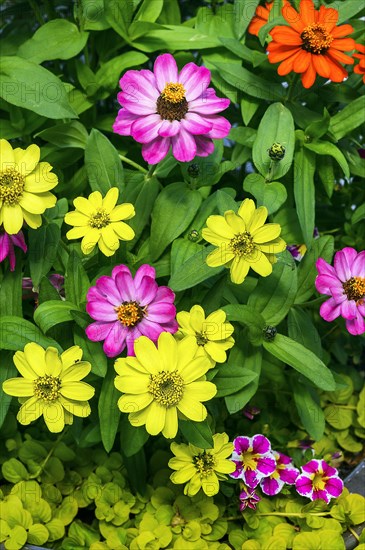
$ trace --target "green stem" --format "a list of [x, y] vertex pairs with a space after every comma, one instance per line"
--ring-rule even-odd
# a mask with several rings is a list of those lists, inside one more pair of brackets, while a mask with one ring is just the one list
[[36, 2], [33, 0], [28, 0], [28, 2], [34, 14], [36, 19], [41, 26], [44, 25], [45, 22], [42, 17], [38, 6]]
[[291, 102], [291, 101], [293, 98], [293, 94], [296, 87], [297, 82], [299, 78], [299, 74], [295, 73], [289, 85], [289, 89], [288, 94], [285, 100], [287, 102]]
[[262, 517], [269, 516], [278, 516], [291, 517], [295, 517], [304, 518], [310, 516], [320, 517], [324, 517], [330, 515], [330, 512], [307, 513], [296, 513], [276, 512], [271, 512], [267, 513], [258, 513], [254, 514]]
[[358, 534], [356, 532], [352, 527], [348, 526], [348, 528], [351, 533], [355, 539], [359, 542], [360, 542], [360, 538]]
[[146, 179], [150, 179], [153, 175], [153, 174], [155, 171], [157, 167], [157, 163], [156, 165], [151, 165], [146, 176]]
[[41, 464], [39, 468], [36, 472], [36, 473], [30, 476], [30, 479], [34, 479], [39, 477], [43, 471], [47, 463], [51, 457], [58, 444], [62, 439], [67, 432], [69, 428], [65, 428], [61, 434], [58, 437], [51, 448], [44, 460]]
[[150, 172], [144, 168], [137, 163], [120, 154], [119, 153], [119, 158], [124, 162], [129, 165], [132, 166], [141, 172], [145, 174], [147, 174]]

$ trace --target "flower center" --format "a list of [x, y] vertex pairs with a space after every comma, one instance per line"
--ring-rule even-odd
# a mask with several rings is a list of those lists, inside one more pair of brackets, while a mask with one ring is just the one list
[[98, 209], [96, 213], [92, 216], [90, 217], [89, 224], [92, 228], [95, 228], [100, 229], [110, 224], [110, 220], [109, 216], [105, 210], [103, 209]]
[[23, 193], [25, 184], [25, 178], [18, 171], [11, 167], [10, 167], [5, 170], [0, 172], [0, 199], [7, 205], [13, 205], [18, 203]]
[[180, 374], [176, 370], [171, 372], [162, 371], [155, 375], [150, 375], [150, 383], [148, 387], [148, 390], [153, 396], [156, 401], [167, 408], [177, 405], [180, 401], [182, 399], [184, 382]]
[[253, 453], [251, 448], [248, 449], [248, 450], [242, 453], [241, 454], [241, 458], [243, 465], [246, 470], [256, 470], [257, 466], [257, 462], [259, 457], [259, 455]]
[[237, 256], [244, 256], [249, 254], [253, 251], [255, 247], [250, 232], [240, 233], [235, 235], [230, 241], [229, 245], [232, 250], [233, 254]]
[[142, 319], [146, 313], [146, 307], [141, 307], [135, 300], [130, 302], [123, 302], [121, 305], [114, 308], [117, 313], [118, 320], [125, 326], [132, 327], [139, 323]]
[[34, 394], [37, 398], [46, 400], [47, 401], [52, 401], [56, 400], [59, 396], [59, 391], [61, 387], [61, 381], [59, 377], [55, 377], [48, 375], [43, 376], [38, 378], [34, 382]]
[[303, 40], [302, 49], [316, 55], [324, 54], [329, 48], [333, 40], [333, 38], [327, 31], [324, 25], [316, 23], [308, 26], [304, 30], [301, 34], [301, 39]]
[[203, 333], [196, 333], [196, 341], [198, 346], [205, 346], [203, 345], [207, 344], [208, 340]]
[[365, 298], [365, 278], [359, 277], [352, 277], [347, 281], [342, 284], [344, 290], [349, 300], [354, 300], [359, 304], [357, 305], [362, 305], [363, 301], [363, 298]]
[[316, 473], [312, 481], [314, 491], [322, 490], [325, 489], [326, 483], [325, 483], [328, 479], [328, 477], [324, 477], [322, 473]]
[[165, 87], [161, 94], [158, 98], [156, 108], [157, 112], [162, 118], [171, 122], [175, 120], [180, 121], [188, 111], [188, 103], [185, 97], [185, 89], [182, 84], [169, 82]]
[[204, 451], [201, 454], [193, 456], [193, 463], [201, 477], [207, 477], [213, 472], [215, 464], [215, 459], [213, 455], [208, 452]]

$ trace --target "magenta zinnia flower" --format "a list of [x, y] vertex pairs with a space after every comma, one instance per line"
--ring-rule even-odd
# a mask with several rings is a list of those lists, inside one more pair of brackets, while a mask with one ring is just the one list
[[234, 450], [231, 459], [236, 465], [236, 471], [229, 475], [232, 477], [242, 479], [245, 484], [250, 488], [255, 488], [263, 478], [272, 474], [276, 468], [276, 461], [271, 449], [271, 445], [268, 439], [260, 433], [251, 438], [244, 436], [239, 436], [233, 440]]
[[3, 230], [0, 230], [0, 263], [7, 257], [9, 257], [10, 271], [15, 271], [16, 259], [14, 245], [22, 249], [25, 254], [27, 251], [27, 246], [25, 242], [23, 232], [21, 231], [16, 234], [10, 235]]
[[313, 459], [301, 467], [302, 471], [302, 474], [298, 476], [295, 483], [296, 489], [299, 494], [308, 498], [313, 501], [317, 499], [323, 499], [326, 503], [330, 502], [331, 498], [337, 498], [341, 495], [344, 486], [343, 482], [338, 476], [338, 471], [323, 460], [317, 460]]
[[207, 156], [215, 150], [212, 138], [223, 138], [228, 135], [231, 125], [225, 118], [216, 114], [228, 107], [230, 100], [217, 97], [213, 88], [208, 87], [211, 78], [210, 71], [193, 63], [188, 63], [178, 72], [177, 64], [171, 54], [159, 55], [154, 64], [154, 72], [147, 70], [128, 70], [119, 82], [122, 90], [118, 95], [118, 100], [122, 107], [119, 111], [112, 130], [121, 135], [130, 135], [138, 142], [143, 144], [142, 157], [150, 164], [156, 164], [166, 156], [171, 146], [174, 158], [182, 162], [189, 162], [196, 156]]
[[276, 468], [274, 472], [260, 481], [260, 486], [262, 490], [266, 495], [273, 496], [277, 494], [281, 491], [285, 484], [294, 485], [300, 471], [294, 467], [291, 457], [285, 455], [276, 451], [272, 451], [276, 461]]
[[86, 328], [86, 334], [91, 341], [104, 341], [103, 347], [105, 354], [109, 357], [114, 357], [121, 353], [127, 345], [127, 355], [134, 355], [134, 341], [142, 335], [146, 336], [155, 343], [162, 332], [176, 333], [178, 325], [175, 319], [176, 309], [173, 303], [175, 296], [171, 289], [165, 286], [159, 287], [155, 280], [155, 270], [152, 266], [145, 264], [140, 267], [133, 278], [127, 266], [123, 265], [116, 266], [113, 270], [111, 277], [103, 276], [98, 279], [95, 286], [90, 288], [87, 294], [87, 302], [86, 309], [90, 316], [97, 321]]
[[358, 335], [365, 332], [365, 250], [359, 253], [354, 249], [350, 247], [346, 247], [336, 253], [334, 259], [334, 268], [321, 258], [317, 259], [316, 266], [319, 274], [316, 279], [315, 284], [318, 292], [331, 296], [331, 298], [322, 304], [320, 310], [320, 315], [327, 321], [332, 321], [341, 315], [346, 321], [346, 328], [353, 335]]

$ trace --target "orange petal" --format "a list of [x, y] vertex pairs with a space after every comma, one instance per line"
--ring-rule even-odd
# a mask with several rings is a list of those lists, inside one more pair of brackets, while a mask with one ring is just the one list
[[327, 31], [331, 32], [334, 27], [336, 26], [338, 19], [338, 12], [336, 9], [330, 8], [326, 8], [325, 6], [321, 6], [318, 13], [318, 22], [324, 25], [325, 26]]
[[356, 42], [355, 46], [358, 52], [360, 52], [364, 54], [365, 54], [365, 45], [364, 45], [357, 43]]
[[286, 4], [282, 9], [282, 14], [284, 18], [293, 29], [300, 33], [303, 31], [306, 25], [305, 25], [297, 11], [289, 4]]
[[321, 55], [313, 55], [312, 58], [313, 65], [317, 73], [321, 76], [325, 78], [329, 78], [331, 70], [330, 69], [330, 65], [325, 56]]
[[278, 68], [278, 75], [283, 76], [294, 70], [294, 65], [296, 61], [296, 60], [301, 54], [301, 50], [295, 54], [291, 56], [280, 64]]
[[333, 58], [342, 63], [347, 64], [353, 64], [354, 62], [353, 58], [349, 56], [338, 50], [332, 48], [332, 44], [331, 47], [326, 53], [326, 55], [330, 55]]
[[335, 38], [340, 38], [352, 33], [354, 30], [352, 26], [347, 24], [345, 24], [334, 28], [331, 32], [332, 37]]
[[355, 41], [351, 38], [342, 38], [338, 39], [332, 40], [331, 47], [332, 48], [343, 51], [350, 51], [354, 49], [355, 47]]
[[303, 73], [302, 74], [301, 78], [302, 82], [304, 88], [309, 88], [314, 84], [316, 77], [316, 72], [313, 66], [312, 61], [309, 65], [307, 70]]
[[348, 74], [347, 72], [329, 52], [328, 53], [327, 51], [326, 56], [330, 64], [330, 75], [329, 77], [331, 81], [336, 82], [341, 82], [346, 78]]
[[299, 9], [300, 15], [301, 18], [305, 26], [307, 26], [315, 22], [316, 22], [316, 11], [314, 7], [313, 0], [301, 0]]
[[311, 54], [305, 50], [301, 50], [300, 55], [297, 57], [295, 62], [294, 71], [298, 73], [302, 73], [306, 71], [308, 67], [311, 62]]
[[303, 41], [300, 36], [296, 31], [289, 27], [282, 27], [279, 33], [275, 33], [271, 34], [274, 38], [274, 39], [284, 43], [286, 45], [291, 46], [295, 45], [296, 46], [302, 45]]
[[298, 52], [298, 48], [292, 48], [290, 49], [284, 49], [278, 52], [272, 52], [274, 53], [269, 52], [268, 58], [270, 63], [277, 63], [289, 58], [294, 55]]

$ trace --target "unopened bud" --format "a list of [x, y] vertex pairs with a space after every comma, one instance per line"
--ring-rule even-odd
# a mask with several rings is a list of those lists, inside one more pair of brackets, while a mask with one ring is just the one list
[[189, 176], [193, 178], [197, 178], [198, 177], [200, 172], [200, 168], [198, 164], [194, 163], [193, 163], [189, 165], [187, 171]]
[[283, 145], [280, 144], [275, 142], [268, 150], [268, 154], [271, 159], [275, 161], [279, 161], [283, 159], [285, 155], [286, 149]]

